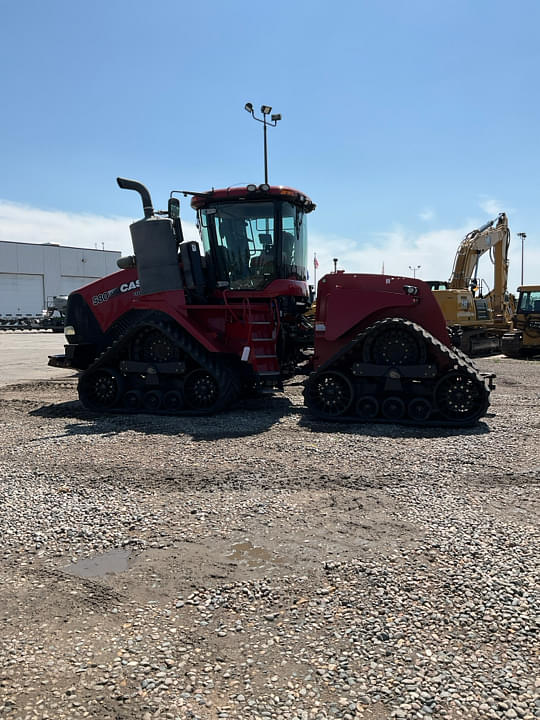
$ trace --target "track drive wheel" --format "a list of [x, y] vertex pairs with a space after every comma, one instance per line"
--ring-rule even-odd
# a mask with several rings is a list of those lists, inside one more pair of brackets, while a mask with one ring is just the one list
[[373, 363], [379, 365], [388, 365], [393, 366], [423, 364], [426, 359], [426, 346], [421, 337], [412, 329], [399, 320], [390, 320], [379, 327], [374, 326], [365, 340], [362, 352], [364, 362]]
[[146, 362], [171, 362], [179, 359], [179, 349], [170, 338], [158, 329], [150, 327], [140, 331], [135, 338], [132, 345], [132, 355], [135, 360]]
[[352, 404], [354, 393], [352, 384], [346, 375], [338, 371], [327, 371], [316, 375], [309, 379], [306, 388], [305, 393], [306, 403], [310, 409], [320, 415], [330, 417], [338, 417], [345, 414]]
[[444, 418], [465, 423], [473, 422], [484, 414], [488, 406], [488, 394], [484, 386], [474, 378], [465, 373], [458, 371], [453, 371], [444, 376], [435, 387], [435, 397], [438, 409]]
[[78, 389], [80, 399], [84, 406], [89, 409], [100, 412], [113, 408], [117, 403], [122, 393], [123, 385], [123, 378], [116, 370], [109, 368], [99, 368], [99, 369], [83, 374], [79, 380]]

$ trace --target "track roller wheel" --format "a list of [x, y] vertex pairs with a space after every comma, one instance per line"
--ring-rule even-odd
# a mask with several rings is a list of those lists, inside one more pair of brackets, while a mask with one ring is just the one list
[[204, 411], [210, 411], [217, 403], [220, 396], [220, 389], [218, 381], [212, 374], [203, 368], [199, 368], [190, 372], [186, 377], [184, 383], [184, 395], [186, 404], [193, 410]]
[[373, 363], [379, 365], [388, 365], [392, 366], [422, 364], [426, 359], [426, 346], [422, 339], [413, 329], [402, 324], [401, 320], [385, 322], [381, 327], [374, 327], [365, 340], [362, 352], [364, 362]]
[[122, 400], [123, 407], [129, 410], [136, 410], [140, 408], [142, 403], [142, 395], [141, 391], [137, 390], [130, 390], [125, 393]]
[[164, 394], [163, 399], [162, 405], [164, 410], [171, 412], [176, 412], [180, 410], [184, 407], [184, 403], [181, 391], [175, 390], [169, 390]]
[[103, 411], [113, 408], [117, 403], [121, 395], [123, 387], [123, 378], [117, 371], [109, 368], [101, 368], [85, 374], [79, 379], [78, 390], [80, 399], [84, 406], [92, 410], [99, 411]]
[[425, 398], [418, 397], [410, 400], [407, 406], [407, 414], [410, 419], [421, 422], [427, 420], [433, 410], [431, 402]]
[[381, 407], [382, 414], [386, 420], [396, 421], [402, 419], [405, 414], [405, 403], [400, 397], [394, 396], [390, 396], [383, 401]]
[[309, 407], [318, 413], [322, 415], [333, 417], [339, 416], [345, 414], [352, 404], [354, 393], [352, 384], [346, 375], [338, 371], [327, 371], [317, 375], [312, 379], [309, 380], [306, 389], [306, 400]]
[[163, 393], [159, 390], [154, 389], [149, 391], [145, 392], [142, 400], [142, 404], [144, 409], [150, 412], [154, 412], [160, 409], [162, 403], [163, 397]]
[[377, 417], [379, 410], [379, 402], [375, 396], [365, 395], [359, 398], [356, 403], [356, 415], [362, 420], [371, 420]]
[[467, 374], [459, 371], [454, 371], [449, 373], [440, 380], [435, 389], [435, 397], [438, 409], [442, 416], [450, 420], [465, 422], [472, 422], [481, 416], [488, 407], [488, 399], [487, 392], [481, 383]]

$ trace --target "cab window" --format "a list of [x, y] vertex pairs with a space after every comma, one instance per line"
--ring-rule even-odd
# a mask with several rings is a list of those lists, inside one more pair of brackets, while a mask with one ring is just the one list
[[522, 293], [520, 297], [519, 304], [518, 312], [529, 312], [540, 313], [540, 291], [528, 291]]
[[307, 280], [307, 234], [304, 213], [300, 209], [288, 202], [282, 203], [281, 224], [282, 236], [281, 240], [282, 248], [282, 255], [281, 260], [282, 270], [285, 277], [303, 280]]

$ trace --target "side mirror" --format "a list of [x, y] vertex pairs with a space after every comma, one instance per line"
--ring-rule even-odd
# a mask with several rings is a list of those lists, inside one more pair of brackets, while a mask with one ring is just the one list
[[168, 214], [169, 218], [175, 219], [180, 217], [180, 202], [178, 198], [171, 197], [168, 201]]

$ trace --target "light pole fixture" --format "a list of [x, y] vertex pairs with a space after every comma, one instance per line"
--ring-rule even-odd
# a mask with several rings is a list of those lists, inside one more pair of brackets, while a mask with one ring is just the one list
[[338, 258], [333, 258], [334, 269], [334, 273], [337, 273], [337, 268]]
[[524, 241], [527, 236], [525, 232], [521, 232], [516, 234], [521, 238], [521, 285], [523, 285], [524, 279]]
[[413, 272], [413, 279], [417, 278], [416, 277], [416, 271], [420, 269], [421, 267], [421, 265], [416, 265], [418, 266], [408, 266], [411, 271]]
[[255, 116], [255, 112], [252, 103], [245, 103], [245, 110], [250, 113], [255, 120], [263, 123], [264, 131], [264, 166], [265, 184], [268, 184], [268, 166], [267, 143], [267, 126], [275, 127], [278, 121], [282, 119], [281, 114], [272, 114], [270, 120], [268, 120], [268, 115], [270, 115], [272, 110], [271, 106], [262, 105], [260, 109], [263, 117], [259, 118]]

